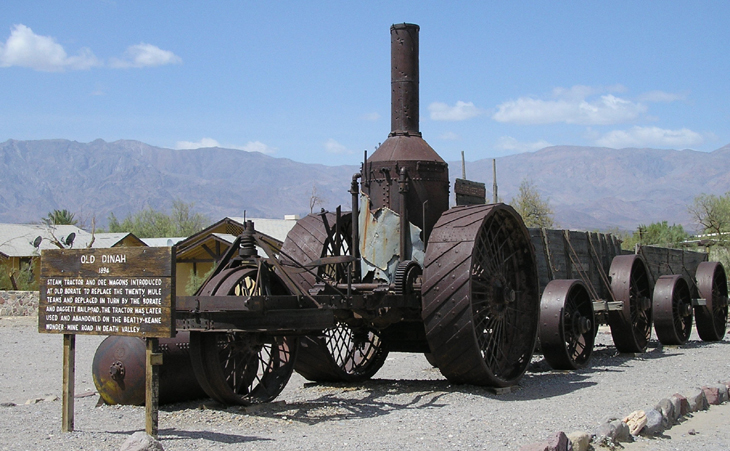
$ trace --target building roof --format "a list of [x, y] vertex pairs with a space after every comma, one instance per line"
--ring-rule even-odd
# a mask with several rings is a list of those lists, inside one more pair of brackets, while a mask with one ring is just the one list
[[254, 222], [255, 230], [283, 242], [285, 239], [289, 231], [293, 228], [297, 221], [296, 219], [277, 219], [255, 218], [250, 218], [236, 217], [229, 217], [227, 218], [239, 223], [242, 227], [245, 220]]
[[160, 238], [141, 238], [141, 241], [145, 244], [150, 247], [169, 247], [173, 246], [179, 242], [185, 240], [187, 237], [164, 237]]
[[[130, 233], [98, 233], [92, 234], [76, 226], [70, 225], [56, 225], [50, 226], [43, 224], [0, 224], [0, 256], [7, 258], [12, 257], [28, 257], [39, 256], [41, 251], [47, 249], [58, 249], [56, 242], [63, 243], [66, 248], [80, 249], [88, 247], [93, 237], [92, 248], [107, 248], [114, 247], [123, 242], [133, 245], [145, 245], [137, 237]], [[39, 237], [40, 241], [37, 247], [33, 245]]]
[[[180, 261], [200, 262], [209, 261], [218, 261], [238, 235], [243, 231], [244, 217], [226, 217], [198, 233], [183, 240], [177, 245], [176, 258]], [[293, 228], [297, 221], [293, 218], [288, 219], [246, 218], [246, 220], [253, 221], [256, 231], [279, 241], [284, 241], [289, 231]]]

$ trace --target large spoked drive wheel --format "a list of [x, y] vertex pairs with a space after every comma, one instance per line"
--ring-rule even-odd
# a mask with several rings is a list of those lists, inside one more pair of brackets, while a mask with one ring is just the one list
[[521, 378], [531, 359], [536, 339], [539, 311], [539, 292], [536, 265], [529, 234], [520, 217], [511, 207], [503, 204], [493, 204], [453, 208], [442, 215], [431, 233], [426, 254], [422, 288], [423, 318], [432, 358], [444, 376], [453, 382], [499, 387], [513, 386]]
[[586, 366], [592, 354], [597, 327], [591, 298], [584, 284], [578, 280], [553, 280], [546, 286], [541, 299], [540, 324], [539, 333], [541, 349], [546, 360], [553, 369], [574, 370]]
[[[312, 335], [301, 338], [295, 370], [308, 380], [324, 382], [335, 382], [339, 381], [356, 382], [370, 378], [381, 368], [387, 357], [387, 348], [376, 331], [365, 327], [353, 327], [340, 321], [335, 327], [326, 330], [320, 335]], [[352, 218], [350, 212], [342, 213], [338, 226], [336, 215], [331, 213], [310, 215], [298, 221], [289, 233], [282, 247], [282, 264], [286, 267], [298, 267], [294, 262], [300, 265], [306, 265], [323, 257], [350, 255]], [[326, 265], [311, 269], [321, 278], [334, 283], [347, 281], [347, 275], [342, 265]], [[299, 272], [291, 276], [302, 289], [307, 290], [315, 285], [317, 278], [309, 272]]]
[[728, 311], [728, 293], [726, 273], [722, 264], [717, 262], [701, 262], [698, 267], [696, 274], [697, 289], [699, 297], [706, 300], [706, 306], [695, 306], [696, 326], [700, 338], [705, 341], [720, 341], [725, 336]]
[[636, 254], [615, 256], [612, 261], [609, 273], [611, 280], [611, 289], [617, 301], [623, 301], [623, 309], [619, 311], [609, 311], [608, 319], [614, 343], [619, 352], [634, 353], [645, 352], [650, 338], [652, 323], [652, 288], [645, 262]]
[[[190, 349], [191, 361], [197, 380], [208, 396], [224, 404], [247, 404], [267, 402], [274, 399], [281, 392], [291, 376], [297, 351], [298, 341], [295, 337], [270, 336], [262, 333], [238, 332], [191, 332], [190, 337]], [[268, 283], [262, 282], [256, 268], [235, 268], [224, 270], [203, 288], [200, 295], [232, 295], [239, 296], [289, 294], [284, 285], [273, 273], [268, 275]]]
[[680, 345], [686, 343], [690, 336], [693, 318], [692, 300], [689, 286], [686, 280], [680, 275], [667, 275], [659, 277], [655, 285], [653, 295], [653, 306], [654, 326], [657, 337], [663, 345]]
[[325, 330], [321, 336], [309, 336], [303, 339], [300, 345], [299, 359], [306, 355], [304, 362], [299, 361], [295, 368], [306, 379], [313, 381], [343, 382], [357, 382], [369, 379], [381, 368], [388, 354], [376, 331], [364, 329], [353, 329], [343, 323], [338, 323], [336, 327]]

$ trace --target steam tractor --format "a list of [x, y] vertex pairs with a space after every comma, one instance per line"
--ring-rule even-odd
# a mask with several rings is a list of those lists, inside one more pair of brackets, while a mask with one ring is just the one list
[[[294, 370], [312, 381], [362, 381], [375, 375], [391, 351], [422, 353], [452, 382], [504, 388], [518, 383], [530, 363], [540, 327], [542, 351], [556, 367], [577, 368], [588, 362], [599, 319], [610, 323], [619, 350], [639, 353], [645, 349], [652, 322], [652, 280], [641, 255], [622, 255], [614, 248], [616, 259], [591, 266], [603, 274], [603, 290], [592, 289], [588, 271], [558, 272], [559, 266], [545, 245], [537, 255], [533, 244], [549, 243], [527, 229], [514, 209], [502, 203], [486, 204], [483, 185], [465, 183], [466, 191], [456, 193], [462, 204], [449, 209], [448, 165], [421, 136], [419, 129], [419, 26], [405, 23], [391, 26], [391, 133], [351, 179], [352, 211], [323, 212], [300, 219], [281, 244], [257, 232], [250, 221], [195, 296], [177, 296], [175, 310], [177, 333], [189, 333], [190, 362], [197, 382], [207, 395], [225, 404], [268, 402], [281, 392]], [[679, 276], [666, 283], [669, 301], [660, 301], [668, 334], [676, 340], [686, 340], [694, 307], [709, 339], [722, 339], [727, 311], [727, 290], [723, 268], [714, 264], [701, 270], [703, 295], [689, 293], [695, 284]], [[547, 279], [538, 276], [538, 262], [547, 269], [552, 269]], [[541, 292], [545, 299], [541, 316]]]

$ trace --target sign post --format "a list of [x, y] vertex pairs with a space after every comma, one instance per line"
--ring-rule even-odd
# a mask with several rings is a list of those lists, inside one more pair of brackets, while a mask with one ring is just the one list
[[63, 334], [63, 383], [62, 406], [62, 432], [70, 432], [74, 430], [74, 415], [75, 375], [75, 335], [71, 334]]
[[75, 336], [79, 334], [94, 335], [119, 335], [134, 336], [146, 339], [146, 431], [150, 435], [157, 437], [158, 425], [159, 367], [162, 363], [162, 355], [158, 351], [158, 337], [174, 337], [174, 268], [174, 248], [131, 247], [106, 249], [63, 249], [43, 251], [41, 265], [39, 313], [39, 332], [63, 334], [64, 341], [62, 431], [74, 431]]

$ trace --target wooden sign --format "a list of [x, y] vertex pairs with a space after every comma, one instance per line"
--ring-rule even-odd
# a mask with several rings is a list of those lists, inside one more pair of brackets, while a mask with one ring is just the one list
[[40, 295], [39, 310], [39, 332], [46, 333], [103, 335], [123, 335], [143, 337], [171, 337], [175, 335], [174, 322], [174, 252], [172, 248], [124, 247], [104, 249], [73, 249], [43, 250], [41, 258]]
[[480, 205], [486, 203], [486, 191], [485, 184], [480, 182], [475, 182], [463, 179], [457, 178], [455, 182], [454, 189], [457, 205]]

